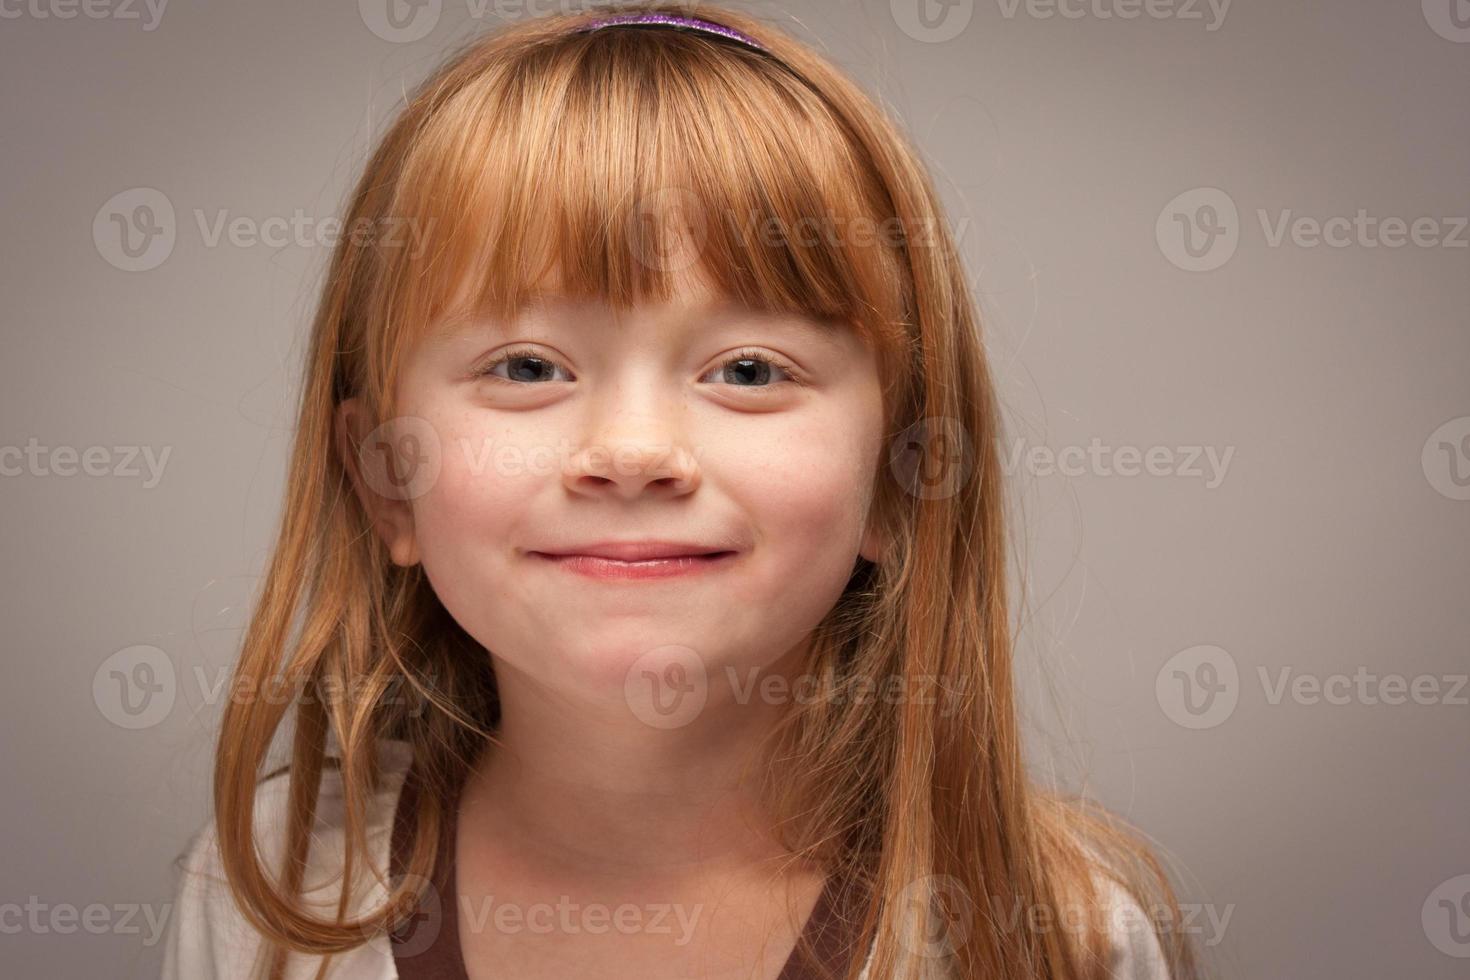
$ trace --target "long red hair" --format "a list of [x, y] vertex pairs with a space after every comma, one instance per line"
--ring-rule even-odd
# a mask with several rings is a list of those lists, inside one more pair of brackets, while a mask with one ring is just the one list
[[[256, 852], [256, 785], [290, 705], [280, 698], [232, 697], [217, 749], [214, 801], [222, 862], [240, 908], [268, 943], [271, 976], [279, 976], [286, 951], [339, 953], [385, 931], [415, 900], [411, 883], [428, 880], [450, 793], [497, 722], [497, 695], [489, 655], [448, 616], [419, 568], [393, 565], [354, 495], [332, 425], [337, 404], [355, 395], [391, 419], [398, 366], [422, 330], [447, 314], [458, 283], [477, 283], [476, 307], [513, 315], [550, 260], [559, 263], [568, 290], [624, 307], [669, 296], [670, 272], [648, 257], [667, 254], [668, 214], [696, 219], [701, 261], [721, 290], [751, 305], [844, 320], [880, 349], [888, 433], [927, 465], [944, 463], [962, 436], [967, 470], [945, 493], [916, 493], [888, 466], [874, 473], [873, 504], [889, 548], [881, 564], [864, 563], [812, 640], [806, 673], [821, 681], [772, 734], [768, 795], [789, 849], [863, 885], [859, 930], [879, 978], [927, 975], [924, 910], [941, 900], [958, 916], [944, 961], [953, 976], [991, 980], [1103, 978], [1108, 944], [1098, 882], [1113, 879], [1148, 907], [1178, 908], [1166, 874], [1137, 836], [1096, 807], [1055, 796], [1027, 779], [1019, 741], [1006, 581], [1006, 526], [996, 397], [967, 278], [925, 169], [892, 120], [827, 60], [779, 30], [714, 5], [677, 3], [639, 6], [718, 21], [758, 38], [769, 54], [684, 31], [571, 30], [596, 15], [538, 17], [466, 43], [416, 89], [379, 144], [350, 198], [346, 227], [428, 229], [428, 248], [411, 249], [385, 235], [342, 239], [331, 259], [312, 333], [279, 539], [236, 671], [236, 689], [295, 691], [285, 866], [264, 868]], [[375, 747], [380, 738], [407, 739], [426, 780], [406, 875], [380, 909], [353, 919], [347, 893], [334, 920], [309, 915], [298, 900], [323, 767], [340, 766], [346, 810], [346, 882], [368, 858], [364, 813], [378, 781]], [[1195, 977], [1195, 963], [1176, 918], [1155, 923], [1176, 980]], [[1008, 909], [1087, 910], [1078, 928], [1015, 928]], [[853, 698], [887, 679], [931, 679], [943, 698]], [[840, 234], [794, 235], [814, 218]]]

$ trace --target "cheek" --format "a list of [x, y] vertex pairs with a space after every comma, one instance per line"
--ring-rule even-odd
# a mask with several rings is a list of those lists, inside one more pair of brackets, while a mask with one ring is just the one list
[[477, 626], [461, 617], [480, 615], [486, 601], [505, 584], [505, 572], [514, 542], [524, 539], [528, 502], [549, 477], [536, 474], [548, 464], [537, 460], [533, 448], [518, 442], [514, 431], [491, 424], [489, 414], [449, 411], [437, 415], [421, 410], [434, 426], [440, 440], [439, 473], [427, 491], [413, 501], [413, 520], [424, 569], [446, 606], [478, 638]]
[[513, 433], [493, 427], [470, 415], [451, 415], [435, 423], [441, 435], [441, 467], [430, 491], [415, 501], [415, 525], [424, 533], [437, 540], [443, 537], [479, 537], [504, 531], [516, 516], [515, 503], [526, 498], [527, 489], [535, 482], [533, 456], [513, 438]]
[[873, 433], [850, 415], [845, 420], [826, 413], [797, 421], [783, 421], [765, 433], [747, 433], [737, 446], [715, 446], [702, 464], [705, 473], [749, 516], [757, 536], [757, 546], [777, 561], [769, 567], [774, 577], [763, 584], [778, 596], [791, 588], [793, 577], [812, 585], [819, 575], [840, 589], [849, 579], [859, 548], [878, 456]]

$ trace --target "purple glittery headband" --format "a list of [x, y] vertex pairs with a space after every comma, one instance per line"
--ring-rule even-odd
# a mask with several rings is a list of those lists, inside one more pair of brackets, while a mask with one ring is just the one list
[[741, 43], [760, 51], [769, 53], [767, 48], [745, 33], [729, 27], [700, 19], [660, 13], [632, 13], [597, 20], [578, 29], [578, 33], [587, 32], [613, 26], [663, 26], [695, 31], [721, 37]]

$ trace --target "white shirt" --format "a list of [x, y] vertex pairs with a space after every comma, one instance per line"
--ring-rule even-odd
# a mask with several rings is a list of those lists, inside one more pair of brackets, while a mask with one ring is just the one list
[[[162, 980], [248, 980], [256, 956], [262, 954], [263, 942], [234, 904], [220, 861], [213, 820], [196, 832], [183, 855], [165, 941]], [[324, 771], [313, 840], [303, 881], [304, 898], [313, 912], [324, 919], [333, 917], [340, 894], [341, 856], [345, 851], [344, 802], [340, 774], [333, 768]], [[1116, 980], [1169, 980], [1162, 951], [1138, 904], [1115, 884], [1099, 878], [1104, 899], [1112, 909], [1114, 953], [1109, 969]], [[381, 788], [369, 804], [367, 835], [371, 860], [378, 869], [387, 870], [396, 803], [413, 754], [407, 742], [386, 740], [380, 743]], [[284, 844], [289, 781], [283, 773], [261, 782], [256, 796], [256, 830], [261, 856], [267, 868], [278, 868]], [[379, 934], [351, 951], [334, 955], [328, 976], [362, 980], [398, 980], [389, 937]], [[359, 861], [356, 914], [364, 914], [382, 905], [388, 892]], [[323, 957], [293, 952], [287, 958], [285, 980], [313, 980]], [[861, 976], [866, 980], [872, 952]]]

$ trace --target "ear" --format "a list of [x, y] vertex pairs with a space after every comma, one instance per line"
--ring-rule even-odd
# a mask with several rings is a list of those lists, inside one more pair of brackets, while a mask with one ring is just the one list
[[349, 398], [338, 405], [333, 419], [337, 450], [349, 474], [356, 493], [375, 530], [383, 541], [394, 564], [407, 567], [417, 564], [419, 555], [410, 500], [379, 492], [394, 485], [373, 475], [397, 464], [390, 442], [384, 439], [374, 426], [374, 417], [359, 398]]

